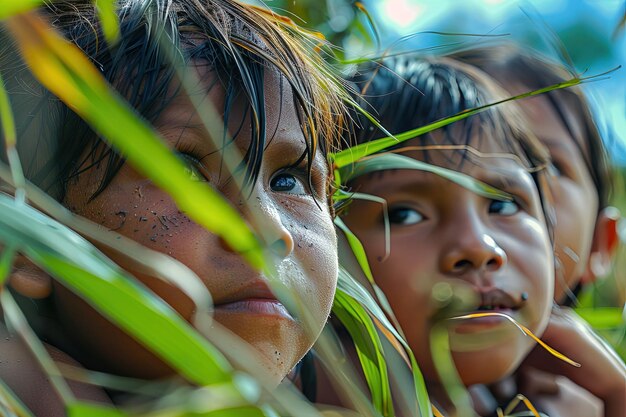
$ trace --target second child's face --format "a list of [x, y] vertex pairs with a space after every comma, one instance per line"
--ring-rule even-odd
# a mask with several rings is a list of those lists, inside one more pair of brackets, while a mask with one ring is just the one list
[[[198, 275], [211, 293], [215, 306], [215, 320], [252, 345], [261, 355], [271, 381], [278, 383], [311, 346], [326, 320], [332, 303], [337, 273], [336, 239], [331, 215], [326, 202], [327, 163], [319, 151], [312, 164], [312, 182], [317, 198], [308, 187], [305, 160], [302, 167], [290, 167], [305, 150], [305, 141], [290, 90], [286, 82], [273, 73], [266, 76], [266, 102], [268, 141], [261, 165], [259, 177], [250, 194], [241, 194], [223, 166], [220, 156], [207, 136], [199, 118], [187, 98], [180, 96], [173, 101], [154, 124], [167, 142], [189, 166], [191, 176], [209, 183], [224, 195], [254, 229], [262, 228], [270, 241], [279, 280], [302, 300], [306, 300], [316, 326], [309, 334], [303, 324], [291, 317], [270, 291], [266, 277], [253, 269], [220, 239], [189, 219], [167, 194], [126, 163], [104, 191], [91, 201], [87, 200], [102, 173], [96, 167], [81, 175], [69, 188], [65, 203], [73, 211], [157, 251], [167, 254], [184, 263]], [[77, 299], [60, 286], [55, 290], [59, 313], [81, 351], [90, 353], [90, 357], [80, 358], [89, 365], [112, 372], [141, 377], [159, 377], [169, 374], [167, 367]], [[188, 320], [193, 317], [193, 304], [181, 291], [156, 279], [131, 270], [138, 278]], [[241, 129], [235, 142], [240, 151], [247, 148], [250, 135], [250, 124], [239, 124], [244, 104], [233, 106], [231, 134]], [[223, 108], [223, 90], [214, 86], [207, 97], [218, 109]]]
[[[521, 102], [520, 107], [528, 118], [531, 128], [536, 136], [550, 150], [555, 176], [550, 183], [556, 217], [555, 232], [555, 254], [557, 262], [555, 272], [555, 300], [560, 303], [568, 299], [568, 291], [576, 286], [586, 272], [593, 239], [598, 209], [598, 194], [581, 152], [589, 152], [588, 148], [581, 150], [577, 143], [582, 141], [583, 132], [576, 115], [571, 112], [566, 105], [563, 109], [563, 116], [567, 118], [572, 131], [568, 130], [547, 97], [539, 96]], [[529, 88], [518, 87], [519, 91], [527, 91]]]
[[[382, 205], [354, 200], [345, 218], [346, 223], [364, 245], [376, 282], [385, 293], [427, 380], [438, 380], [432, 357], [430, 344], [432, 327], [442, 323], [448, 331], [454, 360], [464, 384], [493, 382], [512, 372], [535, 343], [503, 317], [490, 317], [458, 321], [446, 319], [451, 316], [489, 311], [505, 313], [540, 335], [546, 324], [552, 297], [553, 267], [551, 247], [536, 186], [527, 171], [512, 159], [490, 158], [475, 161], [465, 160], [461, 172], [514, 195], [515, 202], [503, 202], [484, 197], [437, 175], [415, 170], [393, 170], [370, 174], [354, 181], [352, 189], [384, 198], [387, 202], [390, 222], [390, 254], [385, 259], [385, 233]], [[439, 151], [429, 151], [428, 162], [458, 171], [459, 157]], [[504, 151], [491, 138], [481, 138], [478, 149], [484, 153]], [[465, 304], [455, 310], [445, 306], [452, 290]], [[423, 151], [412, 150], [401, 154], [424, 161]], [[420, 144], [420, 138], [407, 142], [407, 147]]]

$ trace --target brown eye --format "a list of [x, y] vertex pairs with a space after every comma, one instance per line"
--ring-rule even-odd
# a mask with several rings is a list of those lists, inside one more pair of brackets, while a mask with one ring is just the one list
[[292, 194], [302, 195], [307, 194], [306, 188], [300, 179], [294, 175], [286, 172], [275, 175], [270, 182], [270, 187], [273, 191], [278, 192], [282, 192]]

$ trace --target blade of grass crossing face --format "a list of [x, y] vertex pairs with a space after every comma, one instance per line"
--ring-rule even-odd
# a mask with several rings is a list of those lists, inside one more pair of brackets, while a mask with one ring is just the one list
[[163, 302], [154, 295], [148, 296], [147, 291], [121, 275], [104, 277], [95, 275], [51, 254], [39, 253], [28, 249], [27, 255], [38, 265], [53, 275], [74, 292], [85, 299], [99, 311], [115, 323], [123, 330], [137, 339], [163, 359], [187, 379], [198, 384], [210, 384], [228, 379], [229, 367], [224, 357]]
[[[198, 329], [206, 328], [206, 317], [210, 321], [208, 310], [213, 307], [210, 293], [197, 275], [186, 266], [178, 261], [162, 253], [149, 249], [133, 240], [112, 231], [108, 231], [87, 219], [73, 214], [69, 210], [40, 189], [27, 182], [24, 187], [30, 201], [43, 210], [54, 219], [66, 225], [88, 239], [92, 242], [97, 242], [115, 251], [115, 253], [132, 259], [133, 267], [150, 276], [161, 279], [169, 284], [181, 289], [195, 304], [196, 316], [191, 320]], [[14, 182], [5, 164], [0, 161], [0, 179], [14, 186]]]
[[15, 204], [14, 200], [0, 194], [0, 241], [6, 245], [21, 245], [17, 248], [44, 270], [55, 276], [65, 285], [78, 294], [129, 334], [146, 345], [186, 378], [195, 383], [204, 385], [229, 379], [230, 367], [222, 355], [163, 301], [133, 279], [127, 277], [122, 270], [96, 250], [88, 241], [64, 226], [28, 206]]
[[398, 169], [410, 169], [423, 171], [433, 173], [457, 184], [479, 195], [487, 198], [507, 201], [511, 201], [514, 198], [509, 194], [463, 173], [427, 163], [405, 156], [392, 153], [386, 153], [366, 158], [356, 162], [352, 165], [341, 169], [342, 175], [346, 182], [357, 177], [373, 172], [385, 170]]
[[5, 383], [0, 379], [0, 415], [6, 415], [6, 417], [34, 417], [34, 416]]
[[220, 195], [206, 184], [191, 180], [182, 162], [174, 156], [153, 130], [135, 116], [133, 112], [117, 93], [110, 89], [100, 74], [79, 49], [68, 43], [34, 15], [30, 14], [11, 18], [8, 23], [25, 60], [39, 81], [73, 109], [125, 156], [130, 163], [171, 195], [178, 205], [191, 219], [224, 238], [228, 245], [240, 253], [255, 267], [260, 269], [264, 264], [261, 246], [259, 242], [235, 209]]
[[457, 114], [434, 122], [421, 127], [397, 134], [388, 136], [352, 147], [331, 155], [331, 158], [337, 168], [341, 168], [346, 166], [352, 164], [362, 158], [379, 152], [389, 147], [448, 125], [476, 114], [484, 111], [496, 105], [502, 104], [507, 102], [541, 94], [558, 89], [566, 88], [577, 85], [595, 78], [601, 77], [619, 68], [600, 74], [582, 78], [576, 77], [563, 82], [554, 84], [544, 88], [517, 95], [485, 105], [463, 111]]
[[473, 409], [469, 395], [465, 387], [462, 383], [453, 361], [449, 341], [448, 334], [445, 326], [439, 323], [434, 325], [430, 334], [430, 344], [432, 355], [433, 363], [444, 388], [458, 413], [458, 417], [474, 417]]

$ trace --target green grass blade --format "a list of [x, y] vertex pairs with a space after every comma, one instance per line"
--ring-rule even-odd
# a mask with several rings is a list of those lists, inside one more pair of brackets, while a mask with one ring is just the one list
[[[67, 43], [49, 27], [32, 14], [10, 18], [8, 25], [18, 44], [25, 60], [39, 81], [73, 109], [126, 157], [131, 164], [172, 196], [181, 210], [197, 223], [224, 238], [232, 248], [238, 251], [256, 268], [263, 268], [264, 260], [260, 243], [237, 212], [221, 195], [204, 183], [191, 180], [182, 162], [173, 155], [154, 130], [135, 116], [132, 110], [117, 93], [111, 90], [97, 70], [78, 48]], [[126, 139], [132, 137], [132, 142]]]
[[394, 415], [386, 364], [379, 335], [371, 318], [361, 304], [342, 290], [338, 289], [335, 298], [332, 311], [349, 333], [354, 342], [366, 381], [370, 389], [373, 405], [383, 416], [390, 416]]
[[68, 417], [125, 417], [128, 415], [120, 410], [107, 406], [99, 404], [82, 402], [76, 402], [68, 405], [66, 408]]
[[0, 0], [0, 19], [5, 19], [10, 17], [33, 9], [43, 4], [45, 0]]
[[16, 249], [15, 245], [6, 245], [0, 253], [0, 292], [3, 287], [11, 271], [12, 267], [16, 254]]
[[16, 149], [16, 135], [15, 124], [12, 110], [10, 104], [4, 81], [0, 73], [0, 120], [4, 137], [5, 149], [11, 169], [11, 173], [16, 187], [16, 199], [21, 202], [25, 202], [25, 196], [24, 187], [25, 181], [20, 161]]
[[19, 399], [7, 385], [0, 379], [0, 415], [4, 416], [3, 411], [6, 415], [6, 417], [35, 417], [32, 413]]
[[410, 361], [415, 393], [418, 403], [418, 409], [421, 417], [428, 417], [432, 415], [430, 406], [430, 402], [423, 377], [418, 365], [410, 348], [404, 339], [389, 321], [378, 304], [362, 285], [361, 285], [342, 267], [340, 267], [338, 283], [338, 292], [341, 290], [352, 298], [357, 302], [384, 328], [385, 332], [393, 336], [397, 342], [401, 344]]
[[429, 338], [433, 362], [443, 386], [458, 413], [458, 417], [473, 417], [475, 416], [469, 395], [459, 376], [452, 357], [448, 334], [445, 325], [438, 323], [432, 328]]
[[481, 196], [488, 198], [500, 200], [510, 201], [514, 198], [507, 193], [460, 172], [430, 164], [405, 156], [392, 153], [385, 153], [387, 154], [376, 155], [356, 162], [352, 165], [347, 166], [342, 169], [342, 177], [347, 182], [352, 179], [372, 172], [384, 170], [399, 169], [413, 169], [433, 173], [466, 188], [471, 191]]
[[5, 147], [15, 147], [16, 143], [16, 133], [14, 119], [12, 109], [10, 105], [9, 98], [7, 93], [2, 75], [0, 73], [0, 121], [2, 124], [2, 129], [4, 136]]
[[[195, 306], [196, 314], [192, 321], [198, 328], [205, 328], [209, 309], [212, 308], [212, 301], [211, 294], [198, 276], [184, 264], [162, 253], [148, 248], [127, 237], [112, 231], [105, 230], [99, 225], [73, 213], [40, 189], [27, 182], [25, 186], [25, 190], [29, 197], [29, 201], [54, 219], [74, 230], [92, 242], [96, 242], [112, 251], [119, 257], [131, 260], [133, 269], [149, 276], [160, 279], [182, 290], [193, 302]], [[6, 165], [0, 162], [0, 180], [4, 180], [11, 186], [16, 186]]]
[[75, 399], [73, 394], [66, 382], [62, 377], [58, 369], [43, 344], [30, 327], [24, 315], [20, 309], [9, 291], [0, 291], [0, 304], [4, 313], [4, 320], [8, 328], [17, 332], [29, 348], [31, 352], [47, 375], [53, 388], [65, 404], [72, 403]]
[[117, 2], [116, 0], [95, 0], [99, 18], [102, 26], [102, 30], [105, 37], [110, 46], [114, 45], [119, 40], [120, 34], [119, 21], [115, 10]]
[[193, 382], [204, 385], [229, 379], [230, 367], [222, 355], [163, 301], [137, 282], [129, 277], [83, 238], [57, 222], [43, 215], [31, 207], [17, 204], [9, 197], [0, 195], [0, 241], [9, 245], [21, 245], [19, 249], [40, 267], [50, 273], [83, 298], [130, 335], [139, 340], [161, 357], [184, 377]]
[[569, 80], [551, 85], [547, 87], [514, 96], [488, 104], [471, 109], [466, 110], [459, 113], [415, 129], [391, 136], [391, 135], [346, 149], [330, 156], [337, 168], [341, 168], [346, 166], [352, 164], [362, 158], [379, 152], [389, 147], [448, 125], [476, 114], [485, 111], [493, 106], [512, 101], [541, 94], [558, 89], [574, 86], [603, 76], [620, 68], [619, 67], [604, 73], [582, 78], [576, 77]]
[[336, 226], [343, 232], [356, 259], [363, 272], [369, 281], [373, 283], [374, 281], [373, 277], [365, 251], [362, 244], [356, 236], [350, 230], [341, 219], [342, 218], [337, 217], [334, 221]]

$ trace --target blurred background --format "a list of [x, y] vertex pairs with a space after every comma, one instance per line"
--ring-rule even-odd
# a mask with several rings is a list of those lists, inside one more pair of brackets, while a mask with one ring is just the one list
[[[265, 0], [266, 4], [285, 14], [291, 14], [295, 21], [323, 33], [330, 41], [344, 49], [342, 58], [349, 59], [380, 55], [390, 51], [442, 51], [483, 42], [494, 36], [499, 36], [529, 45], [563, 62], [561, 48], [567, 53], [576, 71], [590, 75], [602, 73], [626, 63], [626, 37], [624, 26], [626, 0], [341, 0]], [[583, 87], [595, 106], [609, 151], [617, 165], [626, 168], [626, 68], [621, 68], [602, 80], [593, 82]], [[451, 34], [485, 35], [477, 37]]]

